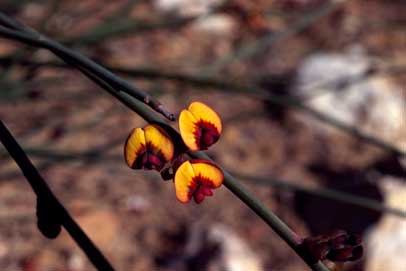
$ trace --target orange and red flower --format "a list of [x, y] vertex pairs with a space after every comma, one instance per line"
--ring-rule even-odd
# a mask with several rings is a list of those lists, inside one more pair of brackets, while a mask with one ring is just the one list
[[[220, 117], [208, 106], [199, 102], [193, 102], [188, 109], [181, 112], [179, 119], [180, 134], [184, 144], [180, 140], [179, 136], [176, 132], [172, 133], [171, 126], [160, 126], [156, 124], [148, 125], [142, 129], [136, 128], [132, 130], [125, 144], [124, 151], [125, 160], [128, 166], [133, 169], [153, 169], [161, 172], [161, 176], [165, 180], [173, 178], [175, 186], [176, 196], [179, 201], [183, 203], [188, 203], [193, 197], [196, 203], [202, 202], [206, 196], [213, 196], [213, 190], [221, 186], [223, 182], [224, 176], [222, 170], [214, 164], [206, 160], [186, 160], [185, 152], [187, 151], [187, 147], [191, 150], [204, 150], [218, 141], [222, 130], [222, 125]], [[177, 148], [175, 153], [175, 147], [173, 142], [177, 142]], [[170, 167], [164, 166], [170, 161]]]
[[149, 170], [154, 169], [160, 171], [165, 165], [168, 162], [173, 158], [174, 152], [174, 146], [171, 139], [163, 129], [156, 125], [148, 125], [142, 129], [140, 128], [136, 128], [132, 130], [126, 141], [124, 149], [124, 154], [125, 160], [128, 166], [134, 169], [145, 169]]
[[194, 102], [190, 104], [189, 108], [182, 111], [179, 118], [179, 125], [181, 136], [184, 142], [189, 149], [194, 151], [199, 150], [206, 150], [210, 146], [217, 142], [220, 136], [222, 129], [222, 125], [221, 120], [217, 113], [210, 108], [206, 105], [200, 102]]
[[176, 196], [179, 201], [186, 204], [193, 197], [196, 203], [202, 202], [206, 196], [212, 196], [213, 194], [212, 190], [220, 187], [223, 182], [224, 176], [222, 170], [208, 160], [190, 160], [184, 162], [176, 171], [174, 179]]

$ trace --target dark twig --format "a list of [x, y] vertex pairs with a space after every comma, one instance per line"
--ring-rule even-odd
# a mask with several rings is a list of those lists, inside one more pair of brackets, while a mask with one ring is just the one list
[[[271, 94], [256, 85], [250, 84], [241, 84], [209, 77], [189, 75], [174, 73], [164, 72], [153, 69], [132, 69], [116, 67], [107, 67], [111, 70], [117, 73], [135, 78], [161, 79], [177, 81], [181, 83], [189, 84], [201, 88], [210, 88], [233, 94], [247, 95], [255, 98], [264, 100], [279, 105], [285, 106], [302, 112], [320, 121], [336, 128], [364, 141], [369, 144], [380, 148], [390, 152], [398, 156], [405, 156], [406, 152], [382, 140], [360, 130], [356, 127], [345, 123], [335, 118], [320, 112], [304, 104], [300, 98], [292, 97], [282, 97]], [[26, 65], [34, 64], [62, 68], [71, 68], [61, 63], [49, 62], [36, 62], [27, 60], [23, 60], [18, 63]], [[395, 68], [388, 69], [387, 73], [397, 73], [404, 72], [404, 67]], [[6, 56], [5, 58], [0, 58], [0, 63], [7, 64], [9, 60]]]
[[[311, 187], [299, 184], [291, 181], [270, 177], [255, 176], [232, 172], [233, 176], [244, 181], [258, 185], [269, 186], [279, 189], [290, 191], [296, 191], [332, 200], [350, 204], [356, 206], [375, 211], [392, 214], [406, 219], [406, 212], [399, 209], [386, 206], [376, 200], [340, 191], [335, 189]], [[53, 163], [58, 162], [70, 162], [79, 160], [83, 160], [86, 164], [95, 162], [98, 160], [118, 162], [122, 163], [122, 157], [118, 155], [107, 155], [103, 154], [110, 148], [116, 146], [123, 141], [113, 141], [104, 146], [99, 147], [88, 151], [78, 152], [61, 151], [41, 148], [25, 148], [25, 150], [30, 156], [34, 156], [45, 160], [47, 161], [37, 167], [42, 170], [45, 169]], [[12, 172], [4, 174], [5, 178], [16, 175]], [[0, 152], [0, 159], [2, 159], [5, 153]]]
[[245, 45], [233, 52], [219, 59], [210, 67], [203, 73], [207, 75], [213, 74], [219, 71], [224, 67], [229, 64], [237, 60], [241, 60], [263, 52], [272, 45], [298, 33], [304, 30], [310, 26], [318, 20], [334, 11], [343, 4], [347, 0], [342, 0], [338, 1], [327, 1], [320, 7], [316, 9], [305, 15], [291, 25], [286, 29], [278, 32], [267, 35], [251, 43]]
[[94, 62], [81, 54], [71, 50], [64, 46], [44, 36], [37, 33], [30, 29], [23, 26], [14, 20], [8, 17], [0, 12], [0, 25], [5, 25], [6, 27], [0, 27], [0, 36], [6, 38], [22, 42], [29, 45], [50, 50], [52, 52], [70, 65], [77, 67], [79, 66], [90, 71], [103, 80], [109, 83], [117, 92], [121, 91], [125, 92], [146, 104], [150, 107], [170, 120], [175, 120], [174, 115], [165, 109], [161, 103], [160, 103], [152, 97], [131, 85], [130, 83], [114, 74], [100, 65]]
[[295, 183], [291, 181], [282, 180], [271, 177], [267, 177], [255, 176], [237, 173], [233, 172], [233, 175], [239, 179], [247, 181], [247, 183], [253, 183], [261, 185], [272, 186], [276, 188], [283, 189], [290, 191], [296, 191], [308, 194], [346, 203], [372, 210], [384, 213], [389, 213], [406, 219], [406, 212], [399, 209], [394, 208], [383, 205], [379, 202], [375, 200], [339, 191], [334, 189], [324, 188], [313, 188]]
[[[313, 271], [330, 271], [321, 261], [313, 262], [312, 259], [307, 258], [301, 249], [300, 243], [302, 239], [294, 233], [287, 225], [276, 216], [273, 212], [269, 210], [262, 204], [242, 186], [239, 183], [233, 176], [223, 169], [225, 177], [224, 181], [224, 185], [235, 195], [268, 224], [303, 260]], [[91, 79], [102, 87], [106, 89], [110, 88], [110, 93], [134, 111], [148, 122], [151, 123], [158, 123], [165, 126], [169, 129], [171, 129], [171, 133], [180, 136], [174, 129], [169, 126], [160, 118], [154, 114], [145, 105], [124, 93], [120, 92], [116, 92], [105, 82], [95, 77]], [[192, 157], [211, 160], [204, 152], [194, 152], [189, 154]], [[91, 74], [87, 74], [88, 77], [95, 76]]]
[[139, 20], [127, 18], [112, 22], [107, 22], [101, 25], [100, 25], [84, 34], [63, 41], [64, 44], [72, 45], [87, 46], [94, 45], [94, 44], [108, 41], [113, 38], [122, 37], [135, 34], [137, 35], [156, 30], [162, 31], [163, 30], [180, 29], [180, 28], [188, 25], [192, 22], [196, 20], [195, 16], [190, 18], [178, 18], [164, 19], [160, 21], [153, 23], [147, 23]]
[[0, 140], [16, 163], [20, 168], [36, 195], [39, 203], [40, 202], [46, 203], [50, 205], [55, 213], [47, 214], [52, 216], [54, 220], [56, 215], [58, 217], [58, 221], [67, 231], [84, 252], [95, 267], [100, 271], [111, 270], [115, 270], [112, 266], [100, 251], [93, 243], [79, 226], [73, 219], [65, 208], [53, 193], [17, 142], [0, 119]]

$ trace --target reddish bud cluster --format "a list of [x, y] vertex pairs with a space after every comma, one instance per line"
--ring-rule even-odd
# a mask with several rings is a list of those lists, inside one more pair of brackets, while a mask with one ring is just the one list
[[306, 238], [301, 245], [307, 255], [308, 253], [315, 261], [322, 260], [326, 259], [335, 262], [339, 262], [354, 261], [359, 260], [362, 256], [363, 252], [362, 241], [360, 236], [353, 234], [349, 234], [345, 231], [341, 230], [337, 230], [329, 234]]

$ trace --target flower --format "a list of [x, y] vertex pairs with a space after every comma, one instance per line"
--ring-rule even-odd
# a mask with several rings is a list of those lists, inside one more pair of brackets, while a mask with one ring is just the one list
[[222, 170], [209, 161], [205, 160], [194, 159], [183, 162], [176, 171], [174, 179], [176, 196], [179, 201], [186, 204], [193, 197], [196, 203], [202, 202], [206, 196], [213, 196], [213, 192], [212, 189], [216, 189], [222, 185], [224, 177]]
[[133, 169], [143, 169], [150, 170], [154, 169], [160, 171], [165, 165], [169, 161], [174, 157], [174, 146], [172, 140], [164, 130], [157, 125], [148, 125], [142, 129], [138, 128], [133, 129], [127, 139], [124, 148], [124, 154], [125, 160], [128, 166]]
[[221, 120], [217, 113], [208, 106], [200, 102], [194, 102], [190, 104], [189, 109], [182, 110], [179, 119], [179, 125], [181, 136], [184, 142], [189, 149], [194, 151], [199, 150], [206, 150], [210, 146], [217, 142], [220, 136], [222, 129], [222, 125]]
[[200, 102], [192, 102], [188, 109], [181, 112], [179, 119], [180, 135], [170, 126], [163, 123], [156, 123], [148, 125], [143, 128], [136, 128], [132, 130], [125, 143], [124, 150], [125, 161], [130, 168], [137, 169], [155, 170], [159, 171], [163, 180], [174, 180], [176, 195], [177, 199], [183, 203], [188, 203], [193, 197], [196, 203], [202, 202], [206, 196], [213, 196], [213, 190], [221, 186], [224, 178], [224, 174], [220, 168], [208, 160], [187, 160], [186, 154], [188, 149], [193, 150], [205, 149], [217, 142], [220, 136], [222, 128], [221, 120], [217, 113], [208, 106]]

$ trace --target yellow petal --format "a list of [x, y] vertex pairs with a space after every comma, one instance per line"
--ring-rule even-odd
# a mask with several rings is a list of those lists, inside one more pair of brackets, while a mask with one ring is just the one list
[[195, 176], [199, 177], [202, 181], [204, 185], [208, 186], [211, 188], [217, 188], [221, 186], [223, 182], [224, 176], [222, 170], [215, 165], [211, 163], [204, 161], [198, 162], [194, 162], [192, 159], [192, 165], [194, 172]]
[[[191, 150], [195, 151], [201, 149], [205, 149], [216, 142], [220, 136], [222, 129], [222, 125], [221, 120], [217, 113], [208, 106], [200, 102], [194, 102], [190, 104], [188, 109], [181, 112], [179, 119], [179, 124], [181, 136], [186, 146]], [[209, 138], [205, 138], [203, 134], [201, 133], [202, 129], [207, 131], [205, 132], [210, 134]], [[210, 126], [210, 131], [206, 130]]]
[[200, 102], [192, 102], [189, 107], [188, 109], [192, 114], [195, 118], [198, 121], [202, 120], [213, 124], [216, 128], [219, 134], [221, 134], [222, 129], [222, 125], [221, 120], [219, 116], [215, 111], [205, 104]]
[[186, 203], [190, 201], [191, 197], [192, 194], [196, 186], [196, 183], [194, 179], [195, 176], [193, 168], [190, 162], [189, 161], [185, 161], [176, 171], [174, 180], [176, 196], [179, 201], [183, 203]]
[[196, 120], [192, 113], [187, 110], [182, 110], [182, 111], [179, 118], [179, 125], [181, 136], [186, 146], [190, 149], [194, 151], [199, 149], [196, 139], [195, 132], [197, 128], [196, 125]]
[[189, 202], [192, 197], [198, 186], [202, 185], [212, 189], [218, 188], [222, 185], [224, 177], [222, 170], [213, 164], [208, 161], [202, 160], [192, 160], [190, 161], [186, 161], [177, 169], [174, 180], [176, 196], [179, 201], [183, 203]]
[[145, 134], [145, 138], [147, 145], [152, 146], [150, 147], [155, 148], [161, 152], [164, 157], [166, 161], [170, 161], [173, 157], [174, 153], [174, 146], [172, 140], [162, 128], [156, 125], [149, 125], [144, 128]]
[[132, 168], [135, 161], [140, 153], [146, 146], [145, 135], [144, 131], [140, 128], [136, 128], [131, 131], [131, 132], [126, 141], [124, 148], [124, 155], [127, 165]]

